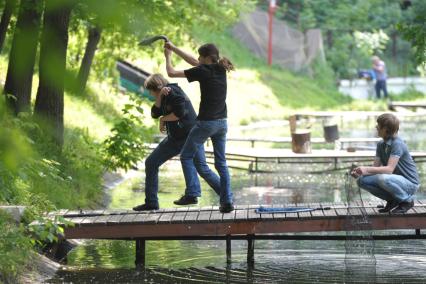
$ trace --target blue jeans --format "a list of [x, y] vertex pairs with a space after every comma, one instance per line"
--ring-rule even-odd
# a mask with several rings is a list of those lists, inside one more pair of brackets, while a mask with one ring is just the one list
[[386, 80], [377, 80], [375, 86], [376, 95], [377, 99], [380, 99], [381, 95], [381, 92], [379, 91], [383, 90], [384, 96], [384, 98], [387, 98], [388, 96], [386, 82]]
[[[185, 140], [176, 140], [170, 137], [167, 137], [161, 141], [151, 154], [145, 159], [145, 175], [146, 173], [145, 182], [145, 203], [154, 206], [158, 206], [158, 177], [159, 167], [168, 160], [180, 153], [185, 143]], [[205, 156], [204, 147], [200, 147], [193, 157], [193, 163], [195, 166], [196, 172], [198, 172], [203, 179], [219, 194], [221, 185], [219, 177], [208, 167]], [[200, 184], [196, 173], [194, 178], [198, 187], [192, 188], [190, 192], [185, 188], [185, 195], [194, 196], [199, 197], [201, 194]]]
[[202, 121], [197, 121], [196, 125], [193, 127], [188, 136], [184, 146], [181, 152], [180, 158], [185, 178], [187, 190], [192, 194], [189, 195], [195, 195], [199, 187], [198, 181], [196, 177], [196, 169], [194, 165], [193, 159], [197, 153], [203, 146], [204, 142], [210, 137], [213, 145], [214, 153], [214, 161], [215, 167], [220, 177], [220, 191], [218, 192], [220, 196], [220, 203], [222, 204], [232, 202], [232, 194], [230, 186], [230, 178], [225, 155], [225, 151], [227, 127], [227, 119], [216, 119], [218, 120]]
[[378, 174], [374, 175], [362, 176], [357, 180], [358, 186], [366, 190], [377, 197], [386, 201], [409, 202], [413, 201], [413, 196], [418, 189], [419, 185], [414, 184], [401, 175], [389, 174]]

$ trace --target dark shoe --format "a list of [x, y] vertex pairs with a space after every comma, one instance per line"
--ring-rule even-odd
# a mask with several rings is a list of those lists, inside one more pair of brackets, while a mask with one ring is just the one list
[[387, 201], [386, 205], [385, 207], [378, 210], [378, 212], [382, 213], [386, 213], [390, 211], [394, 208], [398, 206], [398, 202], [394, 200], [390, 201]]
[[219, 211], [222, 213], [228, 213], [233, 211], [234, 210], [234, 206], [233, 203], [225, 203], [221, 205], [220, 204]]
[[396, 208], [391, 211], [391, 213], [397, 214], [401, 214], [405, 213], [409, 210], [414, 206], [414, 202], [412, 201], [410, 202], [401, 202]]
[[133, 207], [133, 210], [136, 211], [141, 211], [158, 210], [159, 208], [159, 206], [154, 206], [146, 204], [143, 204]]
[[174, 204], [179, 205], [185, 205], [198, 204], [198, 198], [196, 197], [183, 195], [180, 199], [174, 201]]

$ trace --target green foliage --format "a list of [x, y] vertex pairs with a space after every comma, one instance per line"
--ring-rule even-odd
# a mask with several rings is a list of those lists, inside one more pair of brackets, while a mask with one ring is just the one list
[[413, 47], [415, 47], [415, 57], [418, 64], [426, 64], [426, 2], [422, 0], [413, 1], [413, 6], [408, 9], [412, 11], [413, 15], [410, 19], [407, 19], [398, 23], [398, 30], [402, 33], [403, 37], [412, 43]]
[[128, 170], [133, 167], [136, 167], [137, 163], [143, 159], [147, 152], [147, 148], [146, 141], [152, 141], [152, 131], [144, 126], [143, 120], [144, 118], [144, 112], [142, 106], [143, 100], [136, 98], [134, 98], [133, 102], [125, 105], [125, 106], [122, 110], [122, 117], [114, 125], [111, 131], [112, 135], [104, 141], [103, 145], [104, 159], [104, 163], [107, 168], [113, 170], [121, 169]]
[[394, 94], [390, 93], [389, 95], [391, 99], [391, 100], [400, 101], [411, 101], [419, 99], [424, 99], [426, 98], [425, 94], [417, 90], [413, 87], [407, 89], [406, 90], [399, 94]]
[[[413, 52], [409, 43], [401, 39], [396, 27], [398, 22], [404, 23], [407, 32], [412, 31], [405, 38], [411, 41], [415, 41], [424, 47], [425, 31], [425, 9], [421, 8], [426, 2], [421, 0], [415, 0], [412, 8], [401, 10], [400, 1], [394, 0], [290, 0], [278, 2], [279, 7], [277, 17], [281, 18], [300, 31], [304, 31], [309, 28], [320, 28], [323, 35], [326, 57], [338, 78], [351, 78], [355, 76], [357, 69], [368, 69], [371, 65], [370, 58], [373, 52], [384, 58], [391, 76], [405, 76], [417, 73], [414, 63]], [[390, 39], [386, 45], [380, 46], [371, 41], [380, 29]], [[416, 21], [413, 20], [413, 12], [418, 15]], [[420, 53], [424, 52], [424, 48]]]
[[0, 283], [17, 283], [17, 278], [20, 272], [22, 272], [26, 263], [28, 262], [32, 255], [31, 243], [31, 239], [24, 234], [25, 230], [23, 226], [17, 226], [10, 216], [0, 210]]
[[60, 236], [63, 236], [65, 226], [66, 227], [73, 227], [75, 224], [67, 220], [61, 216], [54, 216], [54, 218], [40, 217], [36, 219], [36, 221], [28, 226], [28, 231], [33, 235], [32, 243], [41, 246], [51, 243], [57, 242]]

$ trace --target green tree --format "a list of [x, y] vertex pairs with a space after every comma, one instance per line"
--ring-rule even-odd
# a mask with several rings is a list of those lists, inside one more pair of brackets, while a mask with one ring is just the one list
[[23, 111], [29, 111], [30, 109], [32, 82], [35, 59], [38, 43], [38, 38], [42, 4], [42, 0], [22, 0], [20, 5], [18, 17], [13, 37], [12, 46], [9, 57], [9, 61], [5, 85], [4, 86], [4, 92], [8, 97], [7, 101], [9, 106], [16, 114]]
[[42, 35], [41, 40], [39, 68], [39, 76], [40, 80], [35, 103], [34, 113], [41, 122], [56, 144], [62, 147], [63, 143], [64, 123], [64, 84], [67, 46], [68, 42], [68, 28], [71, 11], [74, 3], [67, 1], [47, 1], [45, 6]]
[[13, 13], [15, 9], [16, 4], [16, 0], [6, 0], [2, 15], [0, 22], [0, 52], [1, 52], [6, 37], [6, 33], [11, 19]]
[[407, 9], [411, 11], [412, 15], [411, 17], [402, 21], [398, 23], [398, 30], [402, 33], [403, 37], [412, 43], [413, 47], [415, 47], [415, 56], [417, 64], [425, 64], [426, 60], [426, 2], [421, 0], [416, 1], [414, 0], [410, 2], [412, 2], [412, 7]]

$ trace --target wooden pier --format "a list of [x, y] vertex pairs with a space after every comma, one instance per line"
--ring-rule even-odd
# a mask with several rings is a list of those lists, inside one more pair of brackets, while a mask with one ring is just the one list
[[[129, 210], [86, 210], [74, 211], [62, 210], [50, 213], [47, 217], [61, 216], [74, 223], [73, 227], [64, 227], [64, 239], [91, 239], [132, 240], [136, 242], [136, 265], [145, 265], [145, 242], [149, 240], [226, 240], [226, 249], [227, 261], [231, 260], [231, 240], [238, 239], [248, 240], [247, 262], [254, 263], [254, 239], [264, 239], [287, 240], [291, 239], [306, 240], [345, 240], [346, 236], [337, 232], [355, 231], [367, 229], [372, 230], [409, 230], [394, 234], [373, 234], [372, 238], [376, 240], [407, 239], [425, 239], [426, 235], [422, 234], [421, 230], [426, 228], [426, 200], [419, 200], [415, 202], [415, 207], [404, 214], [382, 214], [378, 212], [377, 203], [365, 202], [364, 204], [357, 202], [350, 206], [340, 203], [278, 204], [266, 206], [271, 207], [307, 207], [317, 209], [309, 212], [278, 213], [258, 214], [255, 210], [260, 205], [237, 205], [233, 212], [224, 214], [220, 213], [217, 206], [203, 207], [192, 207], [165, 209], [154, 211], [137, 212]], [[352, 221], [357, 218], [364, 219], [367, 215], [368, 226], [355, 226]], [[324, 234], [324, 232], [335, 232], [335, 234]], [[312, 233], [301, 235], [298, 233]]]
[[388, 109], [394, 111], [396, 111], [401, 108], [404, 109], [408, 109], [412, 110], [416, 112], [419, 109], [425, 109], [426, 107], [426, 102], [400, 102], [394, 101], [396, 102], [390, 102], [388, 105]]
[[[359, 144], [363, 144], [361, 147], [365, 146], [365, 144], [371, 144], [369, 145], [376, 144], [383, 139], [379, 138], [372, 137], [366, 138], [341, 138], [331, 143], [327, 142], [324, 138], [315, 137], [310, 139], [311, 144], [330, 144], [335, 146], [334, 148], [338, 150], [345, 150], [349, 146], [358, 146]], [[232, 142], [246, 142], [250, 143], [252, 149], [255, 147], [255, 143], [264, 143], [285, 144], [292, 144], [292, 137], [277, 137], [265, 138], [243, 137], [240, 138], [236, 137], [227, 137], [227, 141]], [[207, 142], [207, 145], [210, 145], [210, 142]]]
[[[339, 169], [339, 164], [344, 163], [348, 164], [355, 163], [373, 163], [375, 155], [375, 150], [364, 150], [352, 152], [337, 150], [314, 150], [310, 153], [304, 154], [295, 153], [290, 149], [268, 148], [235, 148], [227, 147], [226, 152], [226, 157], [229, 162], [235, 161], [248, 163], [248, 167], [246, 169], [252, 172], [263, 172], [258, 166], [263, 163], [290, 164], [332, 164], [332, 168], [327, 170], [335, 170]], [[416, 163], [426, 162], [426, 152], [418, 151], [409, 152]], [[213, 151], [211, 147], [206, 147], [206, 157], [212, 159], [213, 159]], [[243, 169], [243, 167], [234, 166], [234, 168], [238, 168]]]

